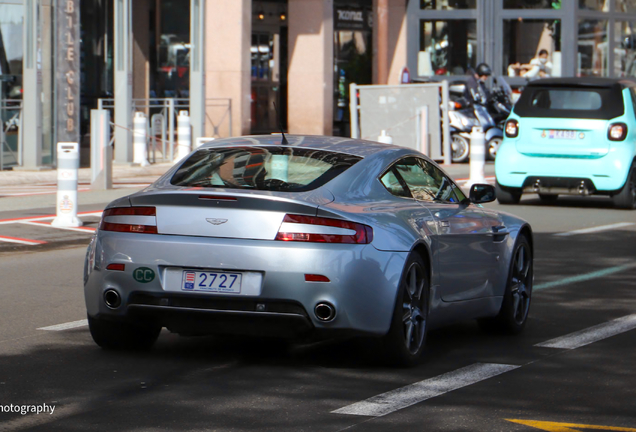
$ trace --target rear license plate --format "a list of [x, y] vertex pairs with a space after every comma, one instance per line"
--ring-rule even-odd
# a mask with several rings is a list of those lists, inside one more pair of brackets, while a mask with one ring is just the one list
[[551, 139], [566, 139], [571, 140], [576, 139], [577, 135], [576, 136], [576, 131], [570, 130], [549, 130], [548, 137]]
[[241, 294], [241, 287], [242, 273], [219, 272], [183, 270], [183, 274], [181, 288], [182, 291], [200, 291], [218, 293]]

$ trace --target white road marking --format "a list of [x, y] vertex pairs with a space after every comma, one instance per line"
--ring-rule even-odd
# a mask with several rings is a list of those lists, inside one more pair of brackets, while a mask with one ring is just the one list
[[35, 226], [46, 227], [77, 232], [92, 233], [96, 231], [96, 229], [91, 227], [60, 227], [51, 225], [50, 223], [33, 221], [21, 221], [17, 223]]
[[0, 236], [0, 242], [19, 243], [17, 244], [34, 245], [43, 244], [48, 243], [45, 241], [27, 239], [12, 237], [4, 236]]
[[567, 349], [574, 349], [599, 341], [636, 328], [636, 314], [632, 314], [576, 332], [560, 337], [559, 337], [534, 345], [540, 347]]
[[75, 328], [86, 326], [88, 325], [88, 321], [89, 320], [86, 319], [82, 320], [76, 321], [45, 327], [39, 328], [36, 330], [55, 331], [60, 331]]
[[331, 412], [337, 414], [345, 414], [376, 417], [383, 416], [418, 403], [476, 383], [521, 367], [516, 365], [494, 364], [487, 364], [478, 363], [432, 378], [372, 397], [364, 401], [358, 402]]
[[570, 236], [574, 235], [605, 231], [624, 227], [634, 225], [634, 223], [624, 222], [620, 222], [622, 223], [617, 223], [613, 224], [594, 227], [576, 230], [567, 232], [559, 233], [555, 234], [555, 236]]

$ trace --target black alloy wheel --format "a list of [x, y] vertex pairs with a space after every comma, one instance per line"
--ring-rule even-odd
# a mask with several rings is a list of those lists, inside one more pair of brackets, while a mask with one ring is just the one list
[[530, 306], [532, 294], [533, 274], [533, 259], [532, 250], [528, 240], [525, 235], [520, 235], [515, 245], [510, 265], [507, 285], [499, 314], [493, 318], [483, 318], [478, 321], [480, 325], [484, 330], [509, 334], [518, 334], [523, 330], [527, 322]]
[[386, 337], [387, 353], [393, 363], [399, 366], [412, 366], [416, 364], [424, 349], [427, 331], [427, 326], [429, 298], [429, 280], [427, 268], [420, 255], [413, 252], [408, 259], [401, 279], [391, 327]]

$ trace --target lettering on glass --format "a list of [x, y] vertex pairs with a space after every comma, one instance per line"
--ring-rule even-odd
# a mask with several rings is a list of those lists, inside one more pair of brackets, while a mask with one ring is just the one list
[[79, 109], [79, 104], [78, 95], [79, 87], [77, 65], [79, 54], [77, 27], [78, 23], [78, 17], [77, 0], [57, 0], [59, 13], [58, 21], [62, 27], [59, 32], [58, 45], [60, 56], [58, 83], [60, 90], [60, 98], [59, 121], [60, 126], [64, 125], [62, 129], [70, 135], [67, 139], [74, 140], [73, 134], [77, 133], [78, 127], [77, 116]]

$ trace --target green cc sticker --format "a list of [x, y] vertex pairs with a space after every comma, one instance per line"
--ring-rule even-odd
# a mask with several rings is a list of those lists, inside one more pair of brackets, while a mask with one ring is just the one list
[[153, 281], [155, 277], [155, 273], [152, 269], [145, 267], [141, 267], [136, 269], [133, 271], [133, 278], [138, 282], [143, 283], [147, 283]]

